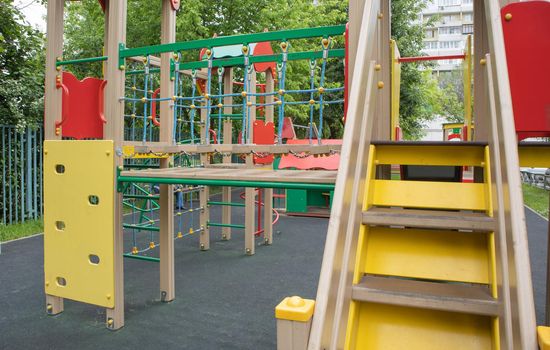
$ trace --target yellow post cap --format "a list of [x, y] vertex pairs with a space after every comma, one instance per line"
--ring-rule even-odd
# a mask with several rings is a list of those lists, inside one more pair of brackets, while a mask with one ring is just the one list
[[313, 314], [314, 309], [315, 301], [310, 299], [304, 299], [298, 296], [286, 297], [276, 308], [275, 311], [275, 318], [292, 321], [306, 322], [310, 320]]
[[537, 327], [538, 341], [540, 349], [541, 350], [550, 350], [550, 327], [540, 326]]

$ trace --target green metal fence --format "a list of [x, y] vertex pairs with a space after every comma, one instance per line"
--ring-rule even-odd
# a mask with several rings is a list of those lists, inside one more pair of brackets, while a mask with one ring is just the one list
[[43, 212], [42, 201], [43, 196], [42, 175], [42, 150], [43, 134], [41, 128], [30, 128], [20, 129], [13, 126], [6, 126], [0, 125], [0, 166], [1, 170], [0, 177], [0, 223], [9, 224], [23, 222], [27, 220], [40, 218]]

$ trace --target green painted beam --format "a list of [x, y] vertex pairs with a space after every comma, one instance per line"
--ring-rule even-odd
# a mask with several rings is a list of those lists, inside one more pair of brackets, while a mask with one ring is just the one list
[[[288, 53], [288, 61], [301, 60], [306, 60], [319, 59], [323, 57], [323, 51], [308, 51], [304, 52]], [[244, 57], [236, 57], [232, 58], [218, 59], [212, 61], [212, 67], [225, 67], [240, 66], [244, 65]], [[256, 63], [275, 62], [282, 62], [282, 54], [251, 56], [249, 59], [250, 64]], [[180, 64], [180, 69], [200, 69], [208, 67], [208, 61], [196, 61], [194, 62], [188, 62]], [[345, 49], [333, 49], [328, 52], [328, 58], [341, 58], [345, 57]]]
[[156, 195], [150, 195], [152, 196], [146, 195], [139, 195], [129, 194], [125, 194], [123, 195], [124, 199], [138, 199], [155, 200], [159, 200], [160, 198], [160, 196]]
[[132, 259], [148, 261], [155, 262], [160, 262], [160, 259], [158, 258], [145, 256], [139, 255], [130, 254], [126, 253], [128, 254], [123, 254], [123, 257]]
[[208, 179], [186, 178], [166, 178], [144, 177], [118, 176], [119, 185], [128, 182], [144, 183], [165, 184], [200, 185], [209, 186], [247, 187], [262, 188], [302, 189], [329, 190], [334, 190], [334, 184], [328, 183], [307, 183], [285, 182], [244, 181], [238, 180], [220, 180]]
[[284, 41], [294, 39], [335, 36], [344, 34], [345, 30], [345, 25], [308, 28], [258, 33], [228, 36], [197, 40], [185, 42], [180, 42], [135, 48], [121, 48], [119, 58], [124, 58], [136, 56], [142, 56], [170, 52], [174, 52], [231, 45], [246, 44], [269, 41]]
[[208, 205], [214, 205], [227, 206], [244, 207], [245, 207], [245, 205], [244, 203], [228, 202], [222, 202], [210, 201], [209, 200]]
[[95, 57], [78, 59], [62, 61], [58, 61], [56, 62], [56, 66], [62, 66], [78, 64], [96, 62], [105, 61], [109, 58], [106, 56], [101, 56], [99, 57]]
[[216, 227], [228, 227], [233, 228], [244, 229], [245, 227], [245, 225], [235, 224], [229, 224], [219, 223], [209, 222], [208, 221], [207, 226]]
[[159, 232], [161, 228], [152, 226], [146, 227], [148, 226], [143, 226], [128, 224], [123, 224], [123, 228], [133, 229], [147, 231]]

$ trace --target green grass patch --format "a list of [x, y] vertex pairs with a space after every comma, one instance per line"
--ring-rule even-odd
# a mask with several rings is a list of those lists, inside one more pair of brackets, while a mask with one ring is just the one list
[[533, 186], [526, 184], [522, 184], [523, 190], [524, 200], [524, 204], [546, 218], [548, 218], [549, 204], [549, 191]]
[[0, 242], [4, 242], [32, 235], [43, 232], [43, 224], [42, 220], [33, 220], [22, 223], [6, 225], [0, 224]]

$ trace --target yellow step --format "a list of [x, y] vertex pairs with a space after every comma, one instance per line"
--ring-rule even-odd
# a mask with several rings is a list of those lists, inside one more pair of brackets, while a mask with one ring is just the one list
[[484, 160], [486, 143], [474, 142], [450, 142], [428, 141], [378, 141], [371, 143], [376, 147], [375, 164], [382, 165], [382, 164], [440, 166], [482, 166]]
[[361, 279], [360, 283], [353, 286], [352, 291], [352, 299], [358, 301], [405, 306], [445, 311], [460, 312], [480, 315], [497, 316], [499, 312], [499, 303], [492, 297], [489, 288], [485, 285], [456, 283], [440, 283], [418, 280], [367, 275]]
[[435, 228], [453, 230], [469, 230], [485, 232], [489, 232], [494, 231], [495, 222], [494, 218], [490, 217], [483, 213], [453, 211], [433, 210], [420, 210], [397, 208], [388, 208], [372, 207], [362, 213], [363, 224], [381, 226], [399, 226], [419, 228]]
[[378, 275], [399, 276], [413, 278], [487, 284], [491, 282], [491, 260], [489, 246], [493, 244], [491, 234], [485, 233], [438, 230], [392, 228], [376, 226], [367, 228], [363, 232], [364, 236], [360, 240], [364, 246], [362, 250], [364, 254], [359, 267], [359, 272]]

